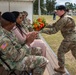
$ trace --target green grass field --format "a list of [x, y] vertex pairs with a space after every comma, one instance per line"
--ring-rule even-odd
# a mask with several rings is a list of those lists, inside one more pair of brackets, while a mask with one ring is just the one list
[[[60, 32], [58, 32], [58, 33], [50, 35], [45, 34], [43, 33], [42, 35], [47, 42], [55, 53], [57, 54], [57, 50], [63, 38]], [[76, 61], [72, 55], [70, 50], [69, 52], [65, 54], [65, 66], [68, 70], [70, 73], [70, 75], [76, 75]], [[58, 20], [59, 17], [57, 16], [56, 20], [53, 21], [52, 16], [50, 15], [43, 15], [39, 17], [44, 17], [45, 18], [47, 23], [51, 24], [55, 22], [57, 20]], [[73, 16], [73, 17], [76, 23], [76, 16]], [[39, 16], [34, 15], [34, 19], [35, 19]]]

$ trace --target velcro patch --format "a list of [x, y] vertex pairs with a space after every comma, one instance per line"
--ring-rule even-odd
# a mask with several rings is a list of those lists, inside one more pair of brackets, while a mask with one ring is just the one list
[[9, 43], [5, 42], [1, 45], [1, 49], [5, 50], [4, 49], [9, 45], [7, 44]]

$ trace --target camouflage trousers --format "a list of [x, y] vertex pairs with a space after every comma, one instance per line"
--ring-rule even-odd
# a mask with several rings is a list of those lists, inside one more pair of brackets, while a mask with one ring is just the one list
[[58, 57], [58, 64], [60, 67], [64, 67], [65, 63], [65, 59], [64, 55], [69, 51], [71, 50], [72, 54], [75, 58], [76, 60], [76, 41], [71, 41], [63, 40], [61, 43], [60, 47], [59, 47], [57, 55]]
[[36, 55], [41, 56], [42, 55], [42, 51], [40, 47], [31, 47], [29, 51], [29, 54], [32, 55]]
[[41, 56], [42, 55], [42, 51], [40, 47], [27, 47], [26, 45], [22, 48], [23, 50], [24, 52], [25, 50], [25, 54], [26, 56], [31, 55], [36, 55]]
[[48, 62], [48, 61], [45, 57], [41, 56], [33, 56], [29, 55], [31, 56], [26, 56], [22, 61], [18, 63], [16, 67], [15, 66], [16, 69], [21, 71], [22, 70], [27, 70], [28, 72], [32, 70], [33, 70], [33, 75], [42, 75], [45, 69]]

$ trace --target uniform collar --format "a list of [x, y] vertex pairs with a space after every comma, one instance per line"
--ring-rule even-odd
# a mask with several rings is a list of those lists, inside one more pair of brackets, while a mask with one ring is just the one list
[[64, 14], [59, 17], [61, 18], [67, 14], [65, 12]]

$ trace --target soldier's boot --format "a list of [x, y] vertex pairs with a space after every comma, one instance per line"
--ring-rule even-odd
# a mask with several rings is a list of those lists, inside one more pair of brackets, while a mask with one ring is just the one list
[[60, 67], [58, 68], [54, 68], [54, 71], [62, 73], [65, 73], [65, 71], [64, 67]]

